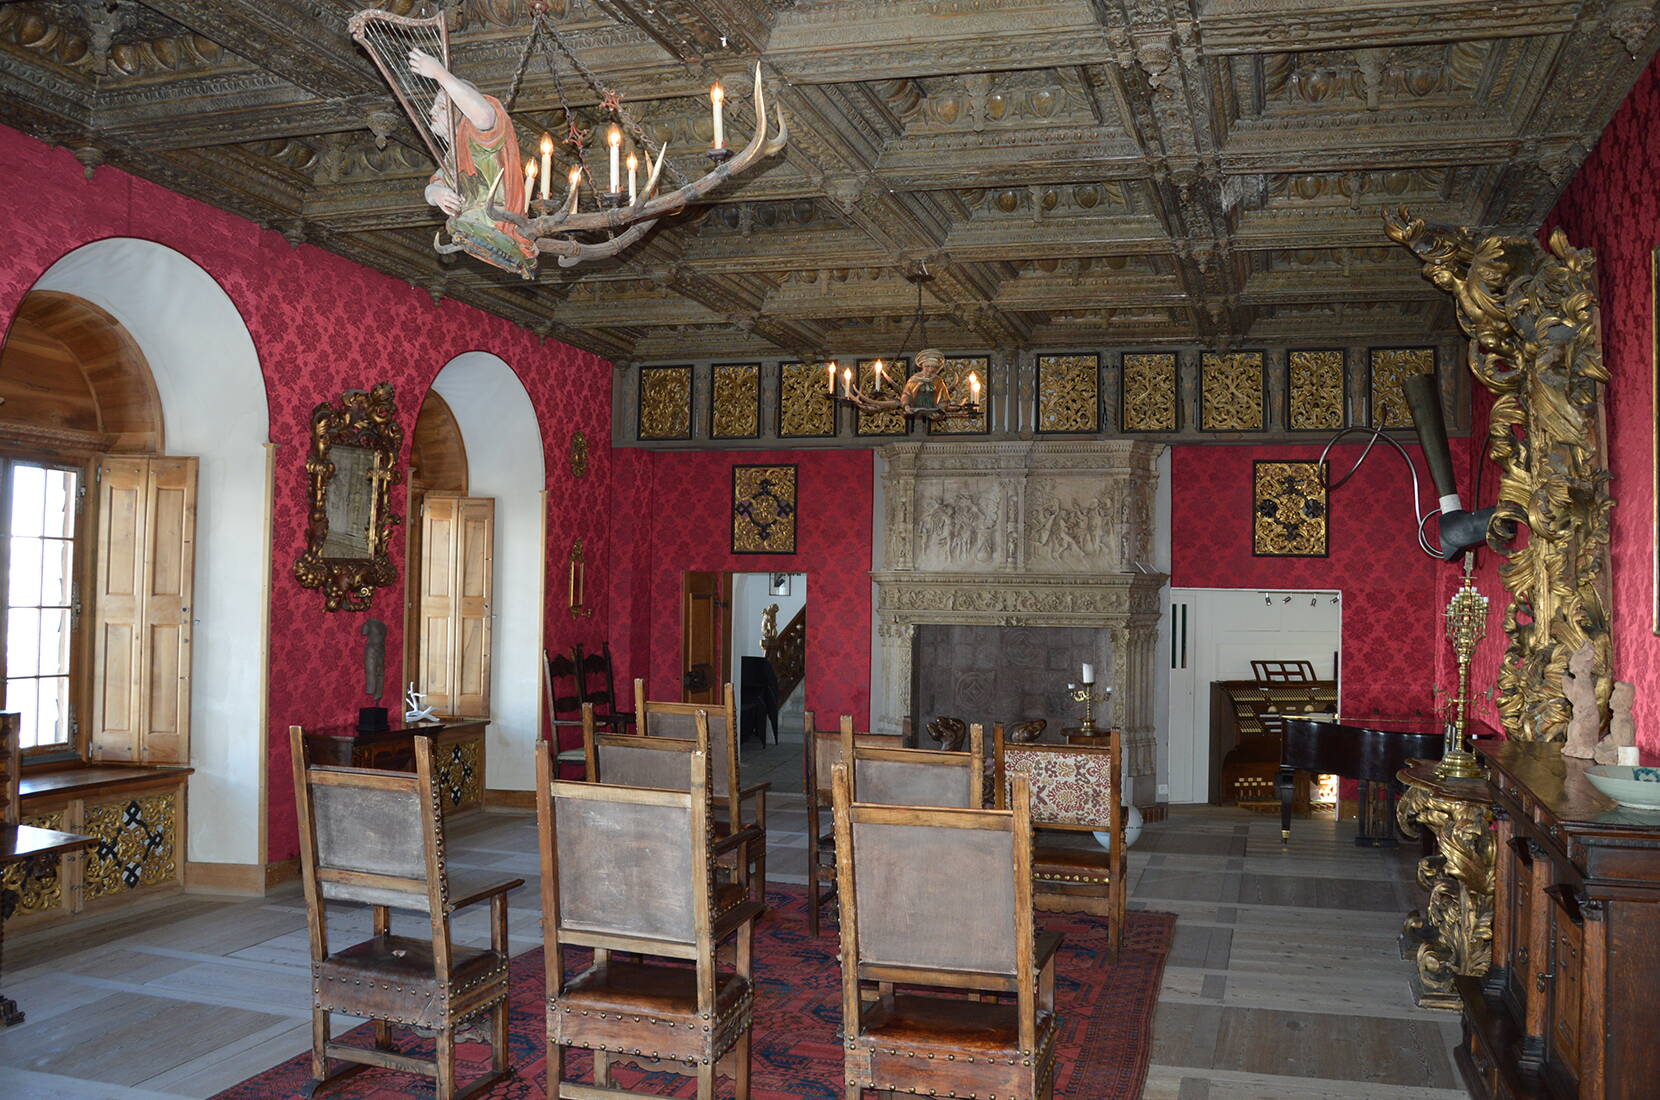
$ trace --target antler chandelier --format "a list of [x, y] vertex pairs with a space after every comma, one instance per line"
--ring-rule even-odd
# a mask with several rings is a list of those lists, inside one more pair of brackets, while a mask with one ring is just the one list
[[940, 376], [946, 360], [939, 349], [928, 346], [922, 287], [934, 278], [923, 262], [903, 276], [916, 287], [916, 307], [911, 324], [901, 342], [896, 364], [902, 364], [912, 333], [920, 331], [921, 349], [915, 355], [917, 370], [895, 389], [888, 382], [885, 362], [879, 358], [872, 363], [873, 385], [868, 391], [858, 384], [852, 367], [841, 368], [841, 393], [837, 392], [837, 363], [827, 361], [827, 397], [865, 412], [900, 411], [908, 420], [918, 418], [931, 421], [979, 415], [981, 383], [976, 372], [970, 372], [968, 380], [971, 393], [969, 401], [954, 401], [946, 380]]
[[[372, 58], [439, 165], [425, 194], [445, 212], [449, 242], [435, 235], [434, 247], [441, 255], [462, 252], [531, 280], [541, 255], [554, 255], [563, 267], [614, 256], [640, 239], [662, 217], [674, 214], [785, 146], [788, 132], [779, 111], [777, 134], [768, 139], [767, 108], [759, 63], [754, 70], [755, 133], [736, 155], [725, 140], [723, 87], [717, 79], [710, 89], [712, 118], [711, 171], [689, 183], [666, 161], [667, 144], [656, 145], [622, 103], [623, 94], [606, 86], [572, 51], [551, 20], [545, 0], [534, 0], [530, 32], [504, 105], [451, 72], [446, 15], [404, 18], [378, 9], [359, 10], [348, 22], [350, 32]], [[560, 143], [544, 132], [539, 156], [520, 163], [517, 135], [510, 111], [535, 49], [543, 39], [547, 67], [567, 128]], [[581, 77], [611, 120], [605, 134], [609, 155], [608, 188], [601, 189], [587, 162], [587, 150], [596, 127], [586, 129], [566, 98], [555, 49]], [[550, 197], [555, 149], [562, 145], [568, 183], [564, 197], [556, 205]], [[634, 149], [643, 150], [651, 169], [643, 187], [638, 185], [639, 154], [629, 151], [626, 190], [620, 173], [625, 129]], [[657, 193], [665, 170], [680, 186], [665, 195]], [[593, 196], [589, 210], [583, 210], [584, 189]]]

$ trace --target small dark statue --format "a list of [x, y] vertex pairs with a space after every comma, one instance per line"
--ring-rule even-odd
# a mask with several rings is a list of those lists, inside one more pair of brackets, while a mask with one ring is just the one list
[[382, 697], [385, 666], [385, 650], [387, 627], [384, 622], [376, 618], [369, 618], [359, 631], [365, 639], [363, 655], [366, 694], [377, 700]]

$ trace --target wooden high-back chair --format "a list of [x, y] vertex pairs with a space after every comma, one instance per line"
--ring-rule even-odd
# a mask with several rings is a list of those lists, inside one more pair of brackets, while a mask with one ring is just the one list
[[[451, 875], [445, 865], [441, 803], [434, 787], [431, 738], [414, 738], [415, 773], [307, 765], [302, 727], [291, 726], [290, 733], [314, 989], [312, 1069], [315, 1087], [374, 1065], [434, 1077], [438, 1100], [455, 1100], [479, 1094], [510, 1073], [507, 1044], [508, 945], [507, 896], [523, 879]], [[455, 1046], [457, 1025], [484, 1012], [491, 1013], [492, 1072], [457, 1093], [455, 1089]], [[356, 902], [372, 908], [373, 938], [339, 950], [330, 949], [326, 909], [330, 902]], [[460, 909], [488, 899], [491, 906], [491, 946], [486, 950], [453, 943], [450, 916]], [[374, 1020], [374, 1049], [332, 1041], [328, 1019], [333, 1011]], [[391, 1044], [390, 1024], [436, 1031], [436, 1055], [432, 1061], [397, 1052]], [[431, 934], [419, 938], [392, 934], [390, 913], [394, 908], [419, 913]], [[327, 1070], [330, 1057], [352, 1063], [331, 1076]]]
[[[847, 763], [834, 766], [835, 823], [840, 891], [845, 1081], [848, 1100], [857, 1100], [863, 1089], [946, 1096], [1037, 1100], [1051, 1096], [1057, 1031], [1053, 962], [1061, 937], [1034, 933], [1030, 860], [1032, 838], [1028, 791], [1018, 783], [1013, 811], [878, 805], [854, 801]], [[963, 1000], [915, 990], [920, 986], [1015, 995], [1013, 1000]]]
[[843, 759], [843, 738], [850, 732], [856, 745], [871, 747], [903, 748], [903, 735], [853, 731], [853, 717], [848, 715], [841, 716], [838, 730], [816, 730], [814, 712], [805, 710], [803, 764], [808, 826], [808, 902], [807, 920], [810, 935], [818, 936], [820, 929], [820, 911], [836, 897], [834, 833], [831, 816], [833, 801], [830, 770]]
[[854, 795], [858, 801], [894, 805], [948, 807], [980, 809], [984, 802], [984, 741], [982, 725], [970, 726], [968, 752], [860, 745], [848, 722], [841, 729], [843, 759], [849, 763]]
[[[1117, 959], [1122, 940], [1127, 898], [1127, 862], [1122, 795], [1121, 733], [1109, 730], [1107, 745], [1008, 744], [1001, 725], [994, 728], [995, 788], [998, 808], [1007, 808], [1017, 776], [1024, 776], [1030, 787], [1033, 824], [1037, 829], [1097, 833], [1097, 843], [1085, 846], [1059, 844], [1039, 833], [1032, 859], [1035, 907], [1046, 911], [1087, 913], [1108, 920], [1111, 957]], [[1110, 837], [1110, 849], [1100, 846], [1100, 836]]]
[[17, 711], [0, 712], [0, 824], [16, 825], [20, 823], [20, 796], [19, 791], [22, 759], [20, 741], [21, 716]]
[[692, 739], [696, 714], [705, 712], [709, 728], [712, 781], [711, 793], [716, 809], [715, 825], [717, 838], [725, 840], [742, 833], [747, 838], [741, 846], [728, 845], [726, 850], [738, 852], [741, 878], [750, 885], [754, 899], [765, 904], [766, 864], [766, 796], [771, 784], [764, 782], [741, 787], [736, 699], [732, 683], [724, 684], [721, 705], [650, 701], [645, 698], [644, 679], [634, 679], [635, 729], [641, 736]]
[[544, 648], [543, 653], [543, 682], [550, 741], [556, 762], [561, 765], [580, 765], [584, 761], [579, 747], [562, 750], [558, 748], [560, 729], [579, 725], [581, 701], [576, 662], [564, 654], [552, 655]]
[[594, 704], [597, 724], [610, 732], [625, 732], [634, 722], [634, 713], [619, 710], [615, 688], [613, 663], [608, 643], [602, 643], [601, 652], [587, 653], [579, 643], [572, 647], [580, 702]]
[[[647, 1096], [615, 1089], [610, 1071], [613, 1057], [674, 1063], [697, 1079], [699, 1100], [713, 1098], [717, 1066], [734, 1079], [739, 1100], [748, 1097], [752, 1005], [751, 962], [753, 923], [762, 906], [743, 900], [721, 912], [715, 880], [716, 852], [710, 840], [710, 739], [706, 722], [698, 715], [691, 741], [600, 734], [598, 771], [650, 780], [642, 786], [554, 781], [547, 752], [537, 753], [537, 793], [547, 994], [547, 1098]], [[565, 1081], [564, 1053], [567, 1046], [593, 1051], [594, 1085]], [[570, 946], [592, 948], [594, 961], [586, 972], [566, 981], [563, 951]], [[737, 936], [735, 974], [717, 968], [716, 948], [733, 934]], [[691, 962], [692, 966], [614, 959], [612, 951]]]

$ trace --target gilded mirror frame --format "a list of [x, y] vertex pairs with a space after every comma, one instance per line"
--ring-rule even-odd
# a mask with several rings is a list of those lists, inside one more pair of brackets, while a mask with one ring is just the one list
[[[309, 453], [307, 459], [309, 510], [305, 549], [293, 567], [301, 587], [323, 589], [326, 611], [362, 611], [370, 609], [375, 588], [393, 585], [398, 577], [391, 558], [392, 531], [403, 519], [391, 510], [390, 487], [403, 479], [399, 464], [404, 432], [397, 418], [393, 385], [383, 381], [367, 392], [353, 389], [342, 392], [338, 404], [320, 403], [312, 411]], [[363, 479], [349, 486], [334, 481], [349, 470]], [[338, 527], [343, 516], [351, 516], [349, 530], [331, 530], [331, 511]]]

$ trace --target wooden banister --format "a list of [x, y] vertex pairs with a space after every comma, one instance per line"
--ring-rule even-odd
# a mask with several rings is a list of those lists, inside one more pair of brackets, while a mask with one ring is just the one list
[[764, 655], [772, 666], [778, 682], [780, 702], [787, 700], [804, 678], [806, 655], [806, 610], [805, 605], [784, 628], [769, 640], [763, 639]]

